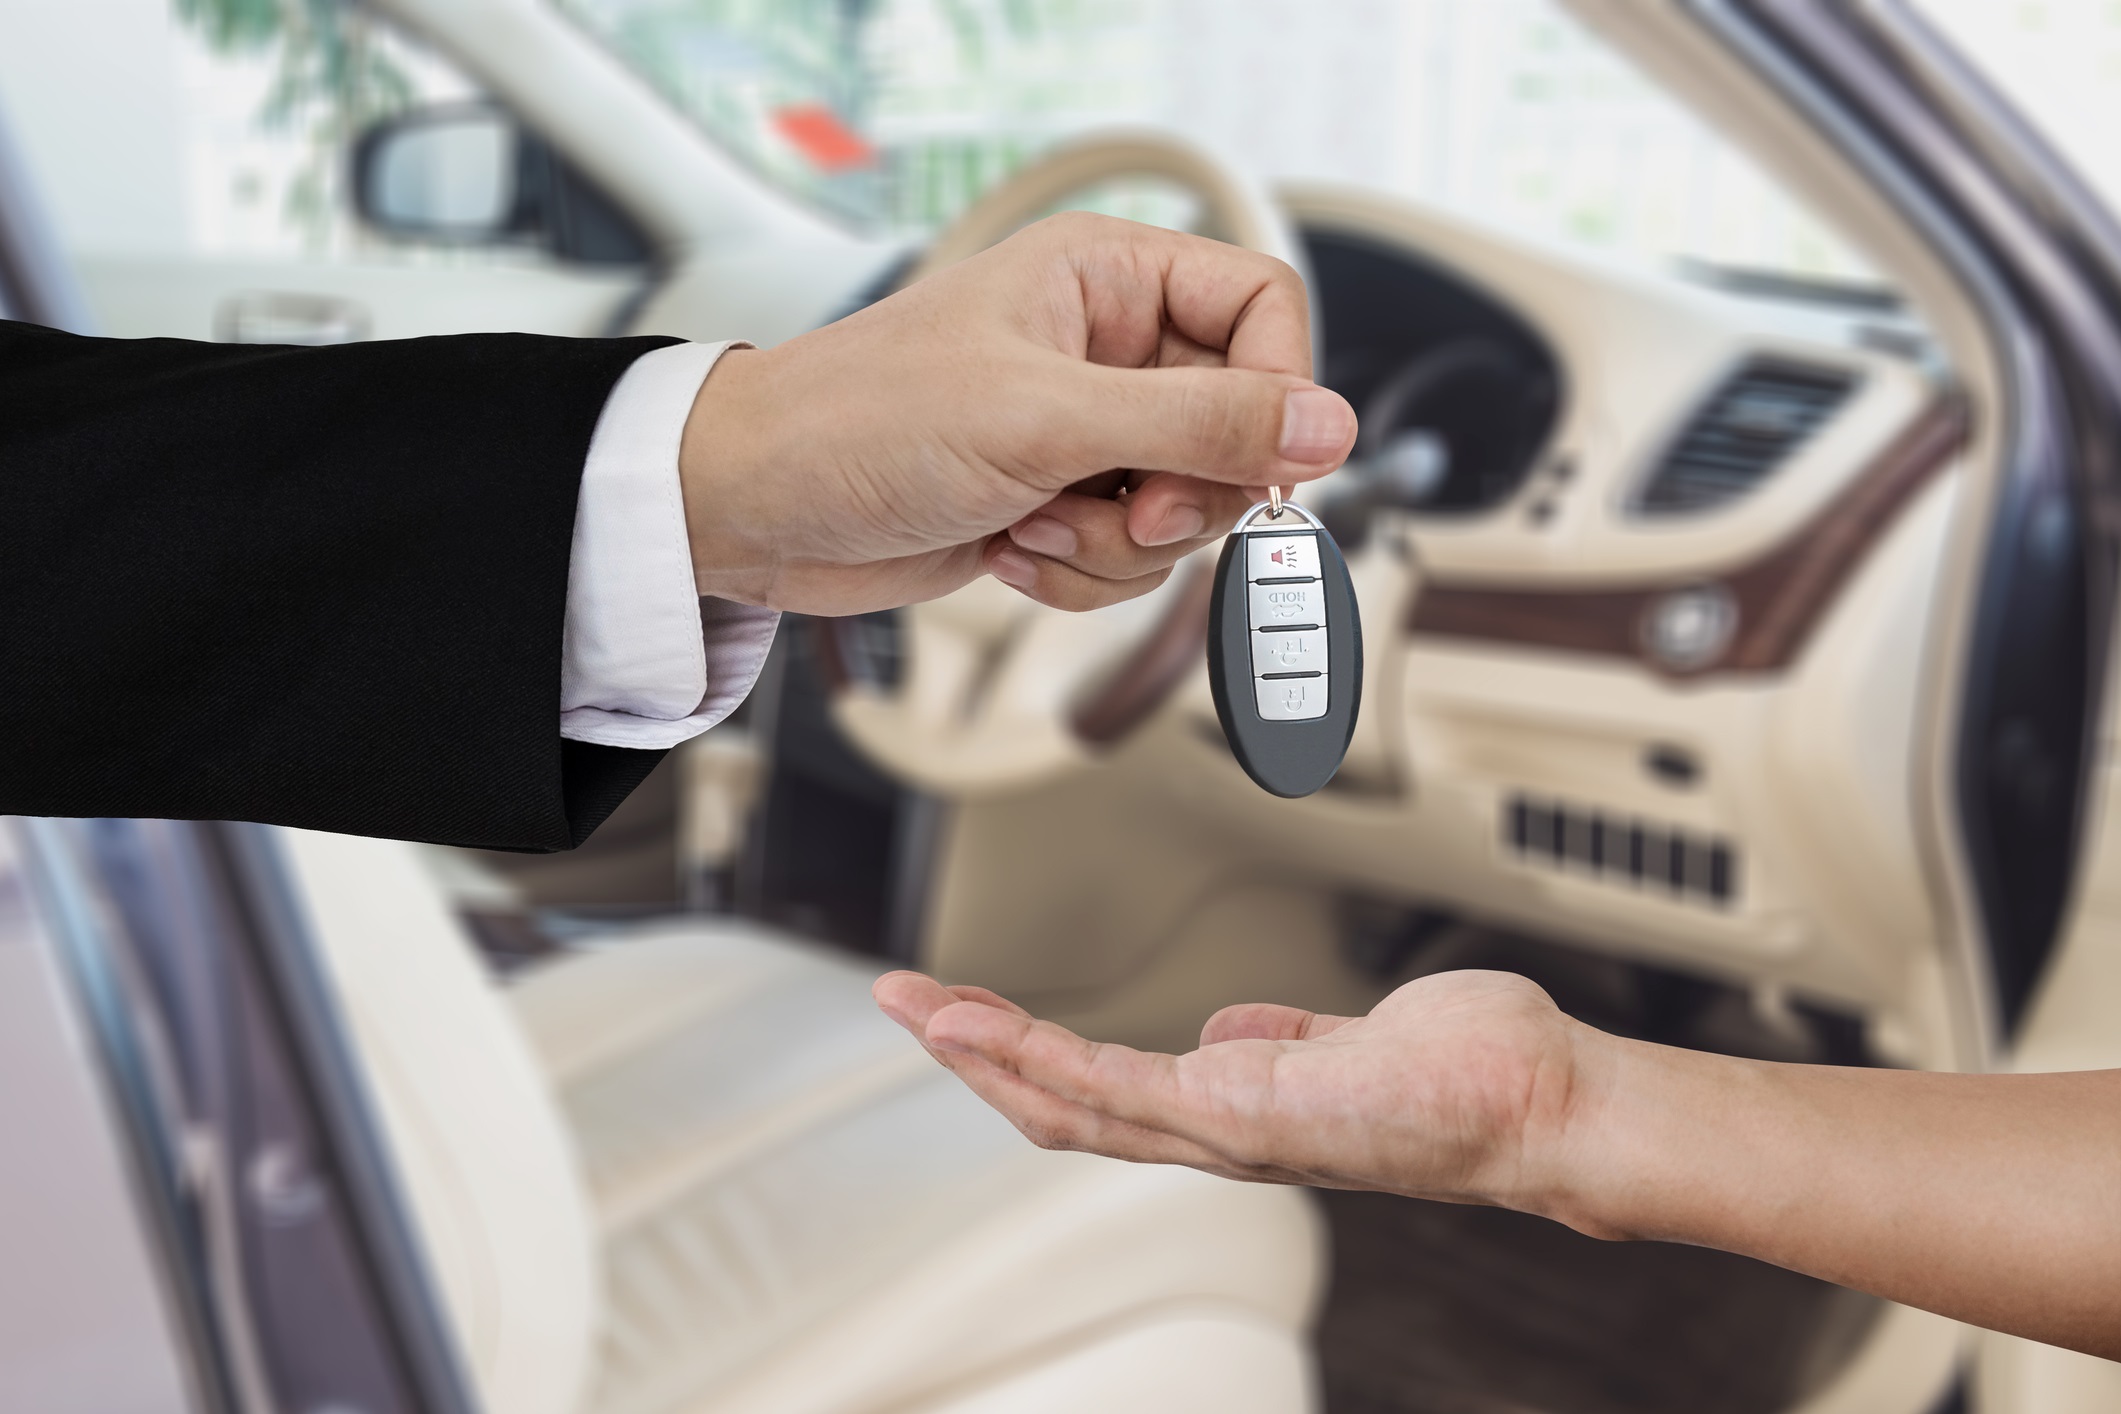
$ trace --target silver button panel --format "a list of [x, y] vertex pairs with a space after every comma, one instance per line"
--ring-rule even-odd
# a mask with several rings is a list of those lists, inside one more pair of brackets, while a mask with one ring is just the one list
[[1316, 579], [1320, 574], [1315, 535], [1281, 535], [1252, 534], [1247, 536], [1247, 580], [1251, 582], [1277, 578]]
[[1304, 721], [1322, 718], [1328, 710], [1330, 672], [1326, 612], [1317, 535], [1309, 533], [1283, 535], [1264, 533], [1246, 535], [1245, 553], [1252, 669], [1256, 710], [1266, 721]]
[[1252, 669], [1255, 676], [1327, 671], [1327, 634], [1323, 628], [1296, 630], [1269, 630], [1252, 633]]
[[1256, 705], [1260, 716], [1268, 721], [1299, 721], [1320, 718], [1327, 712], [1329, 678], [1322, 675], [1314, 677], [1275, 679], [1255, 678]]
[[1321, 583], [1314, 580], [1306, 583], [1288, 584], [1253, 584], [1248, 586], [1250, 605], [1250, 623], [1253, 630], [1306, 627], [1321, 628], [1326, 624], [1323, 592]]

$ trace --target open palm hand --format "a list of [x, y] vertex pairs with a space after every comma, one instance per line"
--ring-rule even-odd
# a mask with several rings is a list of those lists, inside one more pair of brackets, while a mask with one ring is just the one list
[[878, 1004], [981, 1096], [1042, 1147], [1086, 1150], [1137, 1161], [1179, 1163], [1235, 1178], [1381, 1190], [1460, 1201], [1531, 1205], [1544, 1181], [1539, 1160], [1561, 1142], [1577, 1090], [1579, 1051], [1589, 1031], [1562, 1015], [1539, 987], [1511, 974], [1467, 971], [1429, 976], [1402, 986], [1363, 1018], [1332, 1017], [1264, 1003], [1226, 1008], [1207, 1022], [1199, 1049], [1177, 1057], [1090, 1042], [979, 987], [945, 987], [915, 972], [889, 973], [874, 986]]

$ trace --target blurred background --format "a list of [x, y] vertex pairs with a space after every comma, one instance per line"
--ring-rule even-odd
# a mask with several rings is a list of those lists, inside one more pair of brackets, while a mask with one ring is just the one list
[[[711, 211], [696, 241], [606, 218], [627, 202], [624, 162], [605, 172], [567, 134], [493, 126], [501, 105], [473, 75], [515, 61], [521, 36], [497, 28], [493, 57], [462, 0], [0, 0], [0, 129], [11, 134], [97, 331], [292, 344], [499, 328], [590, 335], [651, 328], [699, 338], [755, 336], [763, 343], [885, 294], [922, 248], [1012, 175], [1084, 136], [1145, 130], [1174, 137], [1282, 193], [1356, 190], [1407, 215], [1404, 270], [1335, 235], [1314, 195], [1305, 246], [1326, 318], [1327, 377], [1383, 422], [1359, 449], [1332, 523], [1366, 552], [1357, 579], [1390, 615], [1410, 611], [1423, 556], [1478, 567], [1474, 528], [1495, 530], [1493, 572], [1717, 572], [1826, 513], [1882, 444], [1954, 377], [1898, 285], [1817, 211], [1553, 0], [548, 0], [575, 43], [811, 225], [719, 246]], [[1904, 794], [1863, 811], [1766, 798], [1903, 753], [1913, 728], [1883, 697], [1842, 690], [1832, 709], [1757, 751], [1753, 703], [1729, 709], [1661, 678], [1656, 703], [1526, 675], [1473, 707], [1421, 697], [1376, 700], [1372, 743], [1360, 742], [1321, 827], [1317, 878], [1275, 893], [1261, 872], [1292, 817], [1229, 792], [1200, 722], [1148, 731], [1155, 798], [1118, 783], [1105, 755], [988, 780], [892, 735], [896, 719], [863, 709], [948, 634], [888, 615], [785, 623], [765, 679], [740, 714], [678, 754], [577, 854], [548, 860], [432, 851], [425, 857], [493, 975], [505, 983], [646, 921], [738, 917], [879, 966], [886, 960], [1023, 984], [1093, 1033], [1178, 1046], [1219, 1002], [1254, 993], [1354, 1010], [1420, 972], [1485, 964], [1526, 972], [1568, 1009], [1616, 1031], [1739, 1054], [1851, 1064], [1935, 1064], [1882, 982], [1874, 996], [1824, 964], [1798, 982], [1759, 959], [1865, 936], [1869, 860], [1915, 873]], [[1881, 1302], [1721, 1254], [1654, 1245], [1610, 1248], [1537, 1220], [1355, 1194], [1322, 1194], [1331, 1268], [1314, 1343], [1331, 1414], [1809, 1409], [1888, 1317]], [[2109, 201], [2121, 194], [2121, 0], [1915, 0]], [[1541, 794], [1610, 789], [1636, 823], [1629, 909], [1643, 893], [1643, 818], [1676, 821], [1670, 886], [1695, 913], [1621, 909], [1586, 894], [1500, 893], [1541, 853], [1620, 870], [1604, 843], [1577, 845], [1569, 809]], [[1648, 501], [1621, 483], [1721, 413], [1769, 449], [1734, 473], [1754, 479], [1683, 492], [1730, 512], [1618, 550], [1584, 528], [1603, 513], [1641, 530]], [[396, 123], [460, 123], [507, 146], [509, 178], [451, 148], [420, 171], [432, 215], [425, 229], [374, 219], [380, 197], [356, 189], [363, 143]], [[1640, 368], [1569, 367], [1507, 308], [1593, 287], [1585, 322], [1640, 324]], [[1405, 409], [1419, 361], [1441, 349], [1372, 335], [1364, 311], [1480, 349], [1470, 365], [1425, 365], [1482, 424], [1424, 426]], [[1204, 224], [1202, 195], [1176, 181], [1117, 177], [1059, 203], [1183, 228]], [[1612, 466], [1544, 453], [1571, 395], [1606, 378], [1662, 391], [1610, 394], [1584, 443]], [[1448, 860], [1402, 879], [1393, 853], [1469, 837], [1496, 884]], [[994, 652], [967, 680], [985, 683], [1018, 623], [990, 604], [956, 610]], [[1919, 638], [1929, 580], [1864, 583]], [[1607, 715], [1582, 733], [1561, 720], [1579, 690]], [[1565, 538], [1525, 551], [1500, 537], [1553, 524]], [[1617, 838], [1619, 814], [1581, 816], [1583, 839]], [[1450, 459], [1509, 463], [1463, 487]], [[1174, 893], [1139, 883], [1161, 869], [1192, 881]]]
[[[1828, 275], [1862, 273], [1861, 262], [1736, 153], [1548, 0], [922, 0], [564, 0], [561, 7], [742, 159], [865, 232], [916, 237], [934, 231], [1001, 175], [1070, 133], [1132, 122], [1164, 127], [1245, 158], [1259, 176], [1357, 181], [1523, 231], [1649, 262], [1689, 259]], [[360, 247], [364, 238], [342, 196], [343, 145], [365, 122], [475, 88], [441, 56], [337, 0], [3, 0], [0, 90], [68, 247], [76, 255], [137, 254], [318, 256]], [[1970, 50], [2103, 190], [2121, 181], [2121, 155], [2097, 137], [2121, 68], [2121, 10], [2103, 0], [1921, 0], [1920, 7]], [[433, 258], [370, 238], [371, 253]]]

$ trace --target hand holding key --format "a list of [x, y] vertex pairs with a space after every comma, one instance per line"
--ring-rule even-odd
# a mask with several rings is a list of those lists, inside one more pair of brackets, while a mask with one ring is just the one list
[[853, 315], [772, 349], [727, 354], [703, 386], [684, 436], [681, 458], [686, 519], [702, 594], [814, 613], [842, 614], [936, 598], [987, 572], [1045, 605], [1079, 611], [1132, 598], [1161, 584], [1179, 558], [1219, 537], [1264, 487], [1316, 479], [1340, 464], [1354, 443], [1355, 414], [1339, 395], [1312, 383], [1309, 316], [1303, 283], [1284, 263], [1225, 243], [1077, 212], [1050, 219]]

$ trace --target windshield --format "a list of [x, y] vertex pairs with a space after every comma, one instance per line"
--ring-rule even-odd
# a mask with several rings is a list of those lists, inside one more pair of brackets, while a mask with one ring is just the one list
[[[1681, 260], [1813, 278], [1870, 279], [1863, 263], [1743, 157], [1662, 93], [1552, 0], [713, 0], [554, 0], [712, 135], [774, 180], [875, 233], [920, 238], [939, 228], [991, 184], [1060, 138], [1114, 124], [1155, 126], [1184, 134], [1263, 177], [1344, 181], [1396, 193], [1494, 225], [1659, 263]], [[1099, 207], [1156, 219], [1170, 207], [1140, 194], [1102, 194]]]

